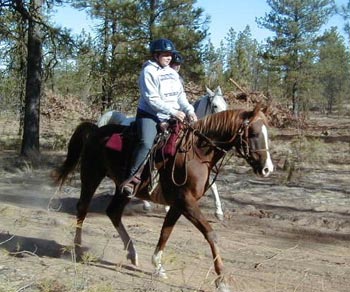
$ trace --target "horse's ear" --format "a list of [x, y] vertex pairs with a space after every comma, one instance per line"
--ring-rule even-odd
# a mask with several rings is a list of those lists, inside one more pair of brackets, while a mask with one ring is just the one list
[[214, 96], [214, 92], [207, 87], [206, 88], [207, 93], [211, 96]]
[[221, 95], [222, 97], [222, 91], [220, 86], [219, 85], [216, 89], [216, 95]]

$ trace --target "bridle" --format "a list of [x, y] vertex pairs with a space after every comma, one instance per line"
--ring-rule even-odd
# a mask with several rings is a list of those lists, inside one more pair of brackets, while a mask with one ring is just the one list
[[251, 162], [253, 157], [252, 153], [263, 152], [269, 152], [268, 148], [258, 149], [253, 148], [255, 147], [250, 146], [249, 139], [249, 129], [251, 125], [262, 119], [258, 118], [252, 122], [248, 119], [245, 119], [242, 123], [237, 133], [239, 144], [236, 148], [239, 154], [240, 155], [249, 162]]
[[209, 108], [209, 113], [211, 114], [215, 113], [213, 107], [212, 108], [213, 98], [215, 96], [212, 96], [208, 94], [207, 97], [207, 102], [205, 110], [205, 112], [206, 114]]
[[[256, 121], [262, 120], [261, 117], [251, 122], [248, 118], [243, 121], [238, 130], [235, 134], [230, 140], [226, 141], [214, 141], [209, 138], [205, 135], [196, 129], [192, 127], [191, 123], [186, 121], [183, 123], [186, 127], [185, 132], [192, 131], [194, 135], [205, 141], [206, 141], [207, 145], [217, 151], [222, 153], [223, 155], [220, 160], [220, 162], [217, 162], [213, 170], [215, 174], [211, 184], [215, 182], [217, 176], [220, 170], [224, 164], [224, 159], [228, 151], [222, 147], [217, 144], [222, 144], [226, 145], [228, 144], [235, 145], [238, 137], [238, 141], [239, 145], [235, 147], [238, 153], [238, 154], [246, 160], [249, 164], [254, 164], [253, 153], [262, 152], [269, 152], [268, 148], [260, 149], [256, 149], [249, 145], [249, 129]], [[187, 172], [186, 172], [184, 181], [181, 183], [176, 182], [173, 175], [173, 181], [177, 186], [181, 186], [186, 182], [187, 178]], [[174, 162], [172, 173], [174, 174], [175, 160]], [[189, 149], [188, 149], [182, 152], [188, 153]], [[185, 134], [181, 137], [183, 138], [188, 135]]]
[[248, 161], [253, 159], [253, 153], [262, 152], [269, 152], [268, 148], [256, 149], [252, 146], [250, 146], [249, 139], [249, 129], [253, 124], [262, 119], [263, 118], [259, 118], [251, 122], [247, 117], [241, 124], [238, 130], [235, 134], [230, 140], [226, 141], [214, 141], [207, 137], [203, 134], [197, 130], [193, 128], [189, 123], [188, 128], [192, 130], [195, 135], [204, 140], [214, 149], [226, 154], [227, 150], [218, 145], [236, 144], [235, 141], [238, 141], [238, 145], [236, 145], [236, 149], [239, 155]]

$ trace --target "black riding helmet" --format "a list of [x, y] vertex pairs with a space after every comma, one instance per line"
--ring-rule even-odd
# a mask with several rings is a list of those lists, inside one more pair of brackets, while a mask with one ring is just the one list
[[184, 63], [184, 59], [181, 54], [177, 51], [176, 50], [173, 54], [171, 64], [182, 64]]
[[150, 43], [150, 50], [151, 54], [165, 52], [169, 52], [173, 53], [177, 51], [176, 50], [174, 44], [169, 40], [164, 38], [160, 38], [160, 39], [155, 40]]

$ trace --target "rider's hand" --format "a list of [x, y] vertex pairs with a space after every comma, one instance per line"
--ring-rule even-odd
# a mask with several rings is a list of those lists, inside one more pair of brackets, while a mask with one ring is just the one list
[[177, 111], [175, 115], [175, 118], [182, 122], [183, 122], [186, 116], [184, 112], [181, 111]]
[[188, 115], [190, 123], [191, 122], [196, 122], [198, 119], [195, 113], [192, 113]]

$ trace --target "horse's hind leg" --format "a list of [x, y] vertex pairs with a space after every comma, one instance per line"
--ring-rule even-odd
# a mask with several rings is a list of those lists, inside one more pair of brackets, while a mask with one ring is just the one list
[[82, 173], [81, 176], [81, 193], [76, 207], [77, 209], [77, 214], [76, 216], [77, 220], [75, 236], [74, 240], [75, 252], [77, 259], [80, 259], [82, 255], [81, 245], [82, 241], [82, 229], [83, 223], [86, 217], [88, 208], [91, 202], [91, 200], [97, 188], [101, 182], [105, 175], [99, 174], [96, 170], [95, 177], [91, 178]]
[[124, 248], [128, 251], [127, 255], [127, 259], [131, 260], [132, 264], [138, 266], [138, 257], [136, 249], [133, 242], [130, 237], [125, 228], [122, 222], [121, 217], [124, 209], [130, 200], [128, 197], [122, 196], [119, 192], [117, 187], [115, 194], [106, 211], [108, 217], [109, 217], [121, 238], [124, 244]]
[[171, 207], [166, 215], [161, 231], [160, 237], [152, 258], [152, 262], [156, 269], [155, 271], [155, 275], [162, 278], [167, 278], [167, 276], [164, 268], [162, 264], [162, 254], [166, 244], [175, 225], [181, 214], [182, 213], [175, 208], [175, 207]]
[[213, 183], [210, 188], [213, 196], [214, 197], [215, 205], [215, 214], [216, 218], [223, 222], [224, 219], [224, 214], [222, 208], [222, 206], [218, 191], [217, 187], [215, 183]]

